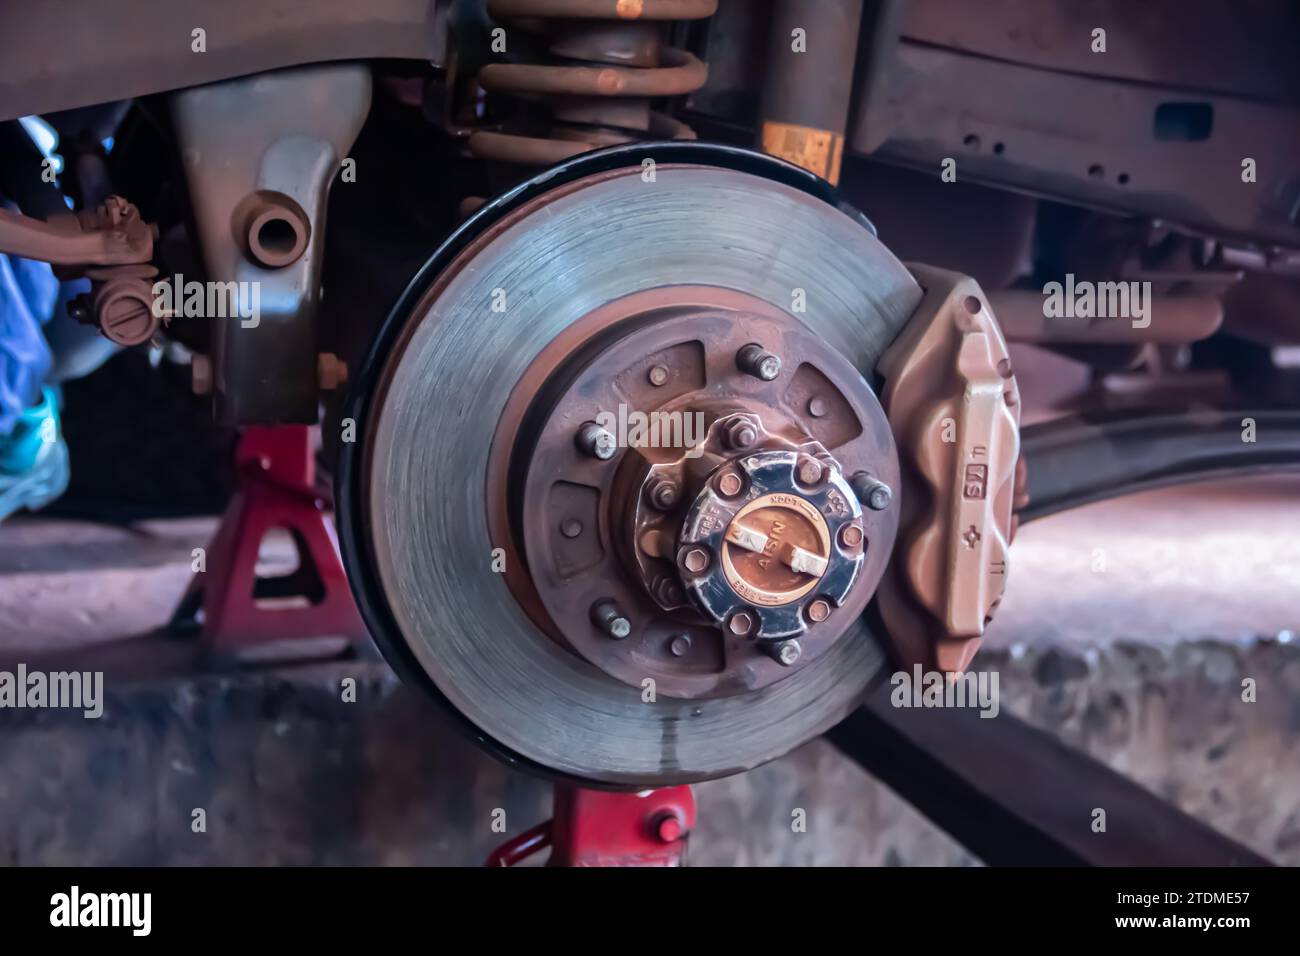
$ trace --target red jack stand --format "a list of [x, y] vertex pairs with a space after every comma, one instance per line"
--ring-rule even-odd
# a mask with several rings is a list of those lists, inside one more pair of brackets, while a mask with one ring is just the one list
[[556, 786], [553, 818], [500, 846], [485, 863], [488, 867], [513, 866], [548, 846], [552, 849], [547, 866], [580, 867], [644, 866], [683, 866], [689, 833], [695, 825], [696, 807], [690, 786], [680, 786], [630, 793], [597, 791]]
[[[196, 573], [172, 620], [173, 627], [199, 627], [203, 649], [218, 655], [253, 656], [272, 643], [291, 642], [297, 650], [307, 650], [306, 642], [331, 641], [340, 650], [349, 643], [366, 641], [368, 634], [357, 610], [343, 568], [332, 523], [315, 486], [315, 466], [308, 426], [248, 427], [241, 436], [236, 456], [238, 487], [205, 554], [205, 570]], [[289, 576], [259, 579], [256, 570], [260, 546], [268, 531], [281, 528], [290, 534], [298, 551], [299, 567]], [[286, 605], [272, 608], [258, 605], [269, 600]]]

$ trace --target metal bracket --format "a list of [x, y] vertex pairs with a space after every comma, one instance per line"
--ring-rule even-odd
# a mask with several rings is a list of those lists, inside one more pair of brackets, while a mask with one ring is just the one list
[[[280, 71], [182, 91], [173, 96], [172, 107], [208, 281], [235, 284], [239, 315], [219, 318], [213, 332], [215, 417], [223, 424], [315, 423], [318, 416], [317, 328], [326, 203], [329, 188], [369, 111], [371, 77], [365, 65], [351, 64]], [[253, 294], [258, 307], [248, 309]]]

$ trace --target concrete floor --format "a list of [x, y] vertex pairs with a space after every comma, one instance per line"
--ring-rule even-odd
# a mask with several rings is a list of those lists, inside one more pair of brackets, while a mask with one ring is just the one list
[[[163, 625], [188, 581], [192, 549], [207, 544], [211, 522], [165, 522], [125, 529], [25, 518], [0, 526], [0, 668], [52, 656], [109, 671], [110, 706], [103, 721], [86, 721], [56, 712], [0, 711], [0, 860], [15, 863], [475, 863], [503, 836], [489, 827], [493, 808], [507, 809], [508, 833], [517, 833], [548, 815], [548, 786], [506, 770], [467, 745], [378, 662], [333, 663], [236, 675], [170, 675], [189, 652], [176, 642], [126, 640]], [[1054, 517], [1024, 528], [1013, 546], [1011, 586], [977, 667], [1000, 671], [1004, 706], [1045, 727], [1273, 860], [1300, 865], [1300, 631], [1300, 483], [1258, 478], [1242, 484], [1167, 489]], [[974, 864], [966, 852], [829, 746], [818, 742], [750, 774], [697, 786], [701, 822], [692, 841], [692, 861], [707, 864]], [[355, 676], [366, 691], [352, 711], [339, 706], [337, 688], [341, 676]], [[197, 805], [208, 810], [208, 834], [192, 834], [189, 815]], [[1258, 680], [1258, 703], [1240, 702], [1242, 676]], [[808, 813], [807, 833], [792, 833], [789, 819], [797, 807]]]

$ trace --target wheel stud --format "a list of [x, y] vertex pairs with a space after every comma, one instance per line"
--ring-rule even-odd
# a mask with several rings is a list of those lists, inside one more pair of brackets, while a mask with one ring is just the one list
[[768, 646], [768, 653], [784, 666], [789, 667], [797, 662], [802, 652], [801, 646], [797, 640], [791, 639]]
[[661, 511], [667, 511], [677, 504], [679, 496], [679, 489], [675, 481], [664, 475], [654, 475], [646, 485], [646, 495], [653, 507]]
[[753, 445], [758, 440], [758, 432], [752, 422], [745, 418], [739, 417], [727, 425], [723, 437], [728, 447], [733, 450], [743, 450]]
[[609, 460], [615, 455], [617, 448], [617, 441], [614, 435], [606, 429], [594, 422], [586, 422], [580, 428], [576, 437], [576, 441], [579, 448], [583, 453], [600, 460]]
[[631, 629], [631, 622], [622, 612], [616, 602], [610, 599], [604, 599], [596, 602], [592, 607], [591, 616], [593, 623], [611, 638], [621, 640], [629, 636]]
[[888, 485], [864, 473], [859, 473], [852, 478], [851, 487], [861, 502], [873, 510], [879, 511], [887, 508], [892, 500], [892, 491]]
[[741, 348], [737, 354], [736, 361], [737, 367], [744, 372], [763, 381], [773, 381], [780, 375], [781, 361], [777, 355], [767, 351], [754, 342]]

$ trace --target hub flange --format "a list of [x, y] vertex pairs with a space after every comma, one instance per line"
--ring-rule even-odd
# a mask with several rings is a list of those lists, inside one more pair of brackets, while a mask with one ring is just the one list
[[[686, 698], [741, 694], [775, 683], [812, 662], [849, 629], [879, 580], [896, 526], [895, 509], [863, 510], [850, 479], [869, 474], [877, 486], [898, 483], [893, 440], [873, 391], [845, 359], [780, 310], [717, 290], [695, 289], [636, 294], [599, 311], [586, 337], [567, 344], [564, 355], [542, 355], [547, 374], [526, 377], [531, 394], [509, 470], [524, 480], [505, 483], [531, 582], [543, 612], [538, 621], [560, 644], [633, 687], [651, 677], [658, 692]], [[717, 307], [686, 304], [716, 295]]]

